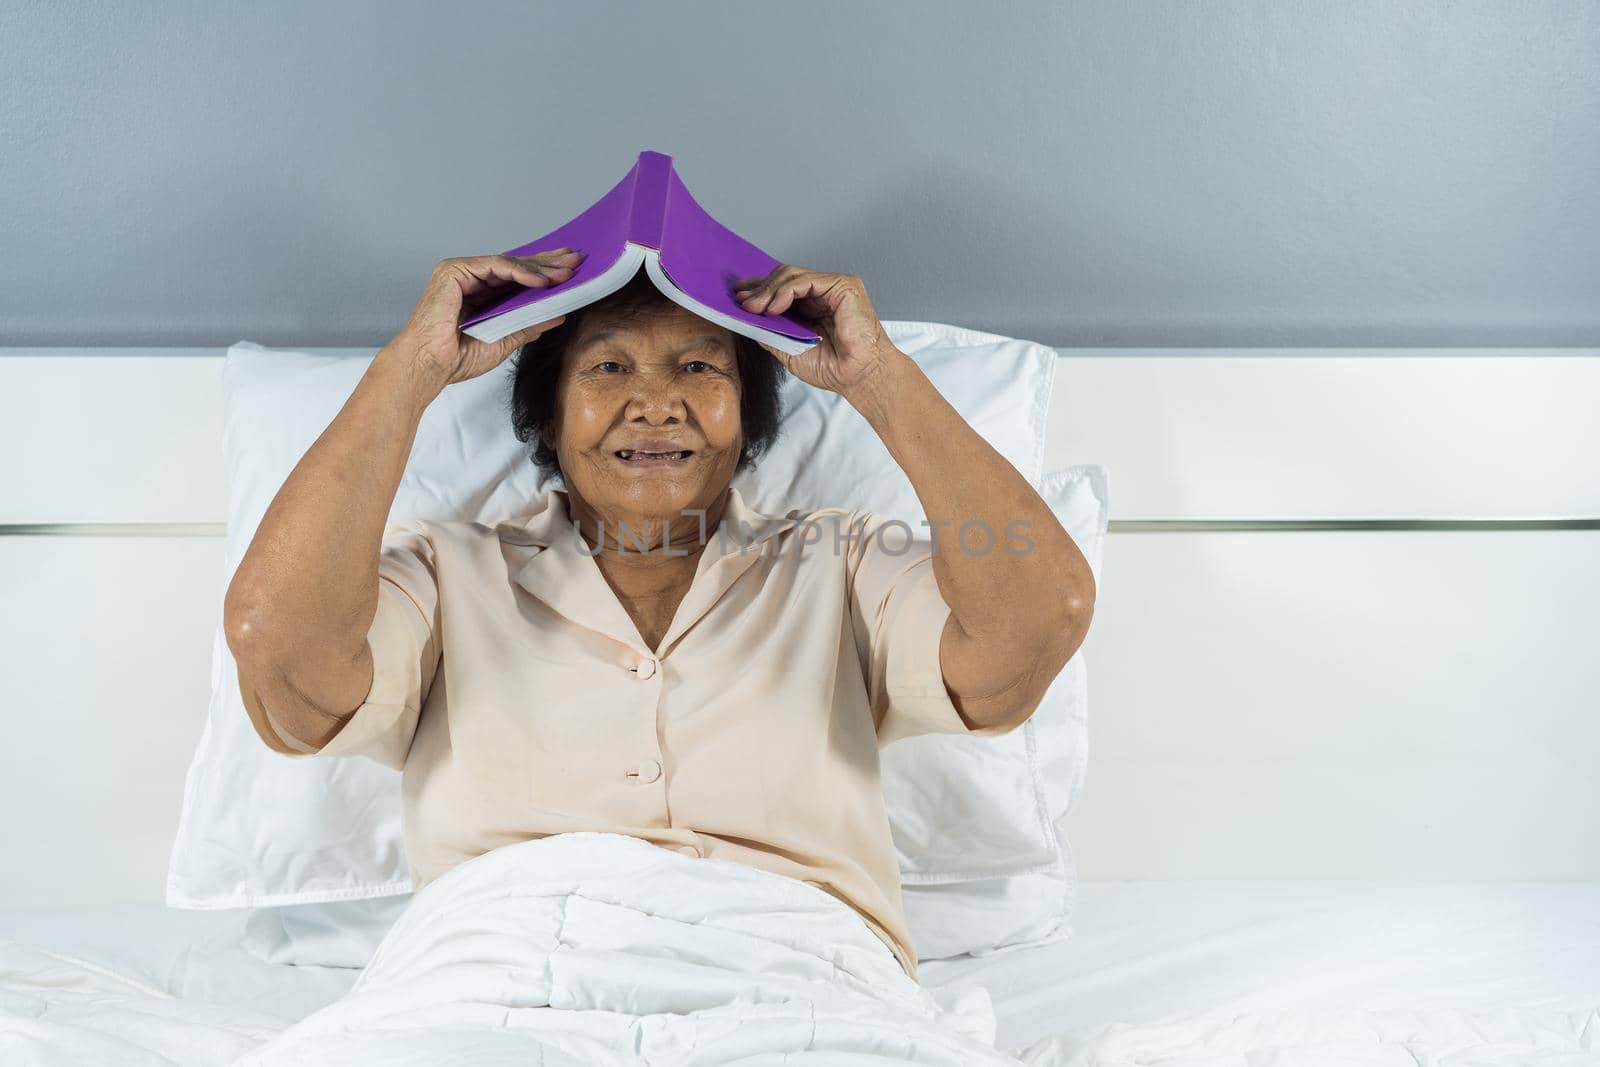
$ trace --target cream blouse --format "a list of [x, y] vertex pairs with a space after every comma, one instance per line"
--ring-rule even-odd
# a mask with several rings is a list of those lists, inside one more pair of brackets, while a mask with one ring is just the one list
[[879, 779], [879, 747], [921, 733], [1004, 734], [1021, 722], [970, 730], [951, 701], [940, 670], [939, 643], [949, 612], [936, 584], [927, 529], [889, 522], [873, 512], [829, 508], [774, 517], [753, 510], [731, 486], [721, 528], [710, 529], [694, 578], [657, 650], [648, 648], [568, 515], [566, 490], [552, 489], [524, 515], [504, 522], [405, 520], [386, 527], [379, 567], [379, 602], [369, 633], [375, 675], [365, 701], [326, 746], [315, 751], [276, 729], [264, 710], [246, 695], [251, 721], [266, 745], [288, 756], [364, 756], [402, 771], [403, 830], [412, 879], [418, 889], [460, 862], [502, 845], [570, 830], [629, 834], [687, 854], [742, 862], [813, 884], [855, 908], [915, 980], [916, 956], [905, 921], [898, 867]]

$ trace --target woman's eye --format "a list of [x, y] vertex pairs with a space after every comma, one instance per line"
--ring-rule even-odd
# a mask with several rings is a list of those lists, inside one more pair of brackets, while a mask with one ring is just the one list
[[710, 369], [712, 365], [705, 361], [696, 360], [685, 364], [685, 368], [698, 366]]
[[606, 360], [597, 365], [600, 369], [605, 370], [609, 368], [622, 368], [622, 364], [620, 362], [612, 360]]

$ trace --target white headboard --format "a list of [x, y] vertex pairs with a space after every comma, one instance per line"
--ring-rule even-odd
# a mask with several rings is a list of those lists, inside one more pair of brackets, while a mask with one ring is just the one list
[[[1094, 626], [1085, 648], [1091, 687], [1091, 750], [1086, 787], [1067, 826], [1083, 878], [1330, 877], [1401, 879], [1600, 879], [1600, 430], [1600, 352], [1576, 351], [1064, 350], [1051, 417], [1050, 467], [1097, 461], [1110, 468], [1113, 522]], [[70, 907], [159, 902], [187, 764], [206, 706], [223, 571], [219, 350], [0, 349], [0, 517], [0, 580], [7, 736], [0, 748], [0, 809], [5, 845], [0, 907]]]

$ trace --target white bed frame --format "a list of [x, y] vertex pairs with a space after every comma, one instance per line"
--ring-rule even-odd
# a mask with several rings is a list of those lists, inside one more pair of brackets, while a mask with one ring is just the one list
[[[1067, 826], [1084, 879], [1312, 877], [1417, 880], [1600, 880], [1600, 351], [1062, 350], [1048, 466], [1097, 461], [1110, 467], [1113, 523], [1094, 627], [1085, 649], [1092, 695], [1091, 750], [1086, 787]], [[0, 349], [0, 502], [0, 582], [6, 737], [0, 747], [0, 908], [68, 908], [159, 903], [188, 761], [205, 713], [223, 568], [219, 349]]]

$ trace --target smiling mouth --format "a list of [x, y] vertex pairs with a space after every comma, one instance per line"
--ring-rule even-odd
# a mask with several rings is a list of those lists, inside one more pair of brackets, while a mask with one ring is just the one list
[[612, 454], [627, 465], [640, 467], [671, 466], [686, 462], [695, 453], [691, 450], [684, 450], [669, 452], [654, 452], [627, 450], [619, 450]]

